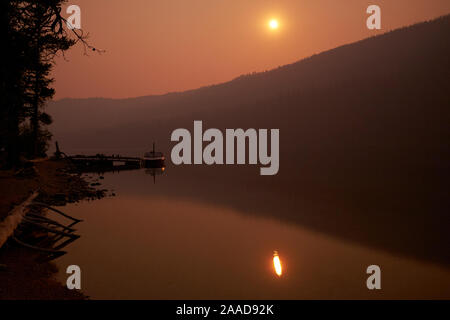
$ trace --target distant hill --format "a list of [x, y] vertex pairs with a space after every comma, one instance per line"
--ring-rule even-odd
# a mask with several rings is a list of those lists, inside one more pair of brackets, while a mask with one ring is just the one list
[[[189, 181], [189, 172], [196, 176], [216, 175], [220, 185], [234, 186], [226, 205], [235, 206], [250, 213], [261, 212], [278, 219], [295, 223], [346, 239], [417, 257], [450, 264], [449, 234], [450, 210], [449, 192], [450, 136], [450, 15], [336, 48], [270, 71], [243, 76], [225, 83], [184, 92], [119, 100], [107, 99], [65, 99], [50, 103], [48, 109], [55, 121], [50, 129], [64, 150], [69, 153], [81, 150], [119, 150], [142, 153], [156, 140], [159, 149], [170, 155], [170, 134], [174, 129], [182, 127], [192, 130], [193, 120], [203, 120], [204, 127], [227, 128], [280, 128], [280, 174], [274, 177], [261, 178], [255, 168], [239, 170], [239, 177], [227, 169], [211, 169], [173, 168]], [[257, 199], [253, 208], [241, 199], [243, 195], [267, 193], [266, 197]], [[208, 193], [199, 185], [198, 197]]]

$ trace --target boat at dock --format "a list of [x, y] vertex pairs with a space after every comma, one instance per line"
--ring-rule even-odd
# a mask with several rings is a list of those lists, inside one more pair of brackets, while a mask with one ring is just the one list
[[142, 160], [144, 168], [162, 168], [166, 165], [164, 164], [165, 158], [162, 152], [156, 152], [155, 149], [155, 144], [153, 144], [153, 150], [149, 152], [144, 153], [144, 156]]
[[111, 171], [134, 170], [142, 168], [165, 168], [165, 157], [163, 153], [155, 151], [155, 144], [153, 144], [153, 150], [149, 152], [145, 152], [143, 157], [135, 157], [116, 155], [115, 154], [111, 155], [98, 154], [94, 155], [82, 155], [66, 156], [77, 168], [81, 172], [98, 172], [96, 173]]

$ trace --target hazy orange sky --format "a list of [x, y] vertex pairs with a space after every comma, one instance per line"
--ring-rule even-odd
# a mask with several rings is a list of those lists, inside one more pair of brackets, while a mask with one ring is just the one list
[[[56, 99], [65, 98], [101, 97], [124, 98], [186, 90], [230, 80], [242, 74], [267, 70], [293, 62], [316, 53], [396, 28], [450, 13], [450, 0], [397, 0], [375, 1], [352, 0], [143, 0], [69, 0], [63, 9], [72, 3], [81, 7], [82, 27], [90, 35], [89, 43], [107, 51], [102, 54], [90, 53], [86, 57], [80, 44], [66, 53], [66, 60], [58, 58], [53, 74], [55, 79]], [[371, 3], [381, 6], [382, 31], [371, 31], [366, 28], [366, 9]], [[278, 19], [280, 26], [275, 32], [267, 27], [270, 18]]]

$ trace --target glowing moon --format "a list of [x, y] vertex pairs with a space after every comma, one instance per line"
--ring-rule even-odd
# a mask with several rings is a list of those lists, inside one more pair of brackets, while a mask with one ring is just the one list
[[269, 21], [269, 28], [272, 29], [277, 29], [279, 26], [279, 24], [277, 20], [275, 19], [273, 19]]

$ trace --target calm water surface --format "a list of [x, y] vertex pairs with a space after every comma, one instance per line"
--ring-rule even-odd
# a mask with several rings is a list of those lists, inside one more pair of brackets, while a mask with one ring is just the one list
[[[252, 205], [266, 201], [267, 194], [258, 192], [247, 186], [238, 192], [225, 189], [217, 177], [182, 176], [176, 168], [170, 168], [155, 179], [143, 170], [104, 174], [101, 186], [115, 192], [116, 196], [94, 201], [86, 201], [64, 207], [66, 213], [85, 220], [75, 227], [81, 238], [66, 247], [67, 254], [56, 260], [59, 270], [58, 278], [65, 283], [67, 266], [73, 264], [80, 266], [82, 273], [82, 290], [93, 299], [281, 299], [340, 298], [450, 298], [450, 270], [444, 267], [376, 250], [357, 243], [346, 242], [258, 212], [260, 206]], [[372, 264], [380, 265], [382, 272], [382, 290], [372, 292], [366, 288], [366, 267]], [[272, 260], [275, 249], [279, 252], [283, 269], [281, 278], [275, 274]], [[228, 197], [239, 197], [244, 206], [226, 204]], [[195, 190], [200, 182], [209, 192]], [[197, 198], [196, 193], [205, 195]]]

